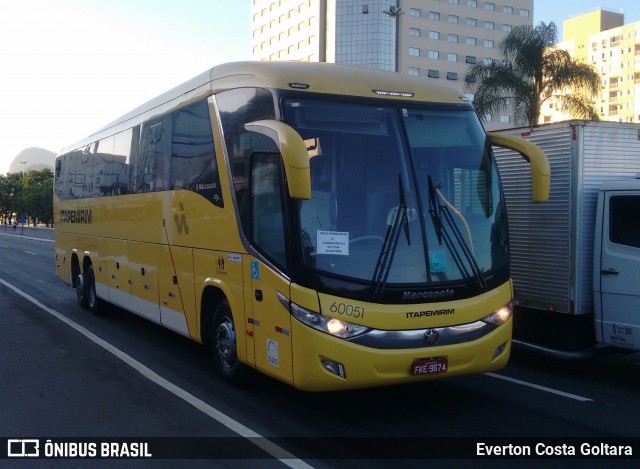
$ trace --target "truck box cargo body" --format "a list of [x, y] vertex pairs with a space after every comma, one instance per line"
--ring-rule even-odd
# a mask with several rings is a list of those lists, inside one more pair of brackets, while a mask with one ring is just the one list
[[613, 181], [630, 181], [640, 172], [640, 124], [581, 121], [569, 121], [561, 123], [514, 129], [502, 132], [523, 137], [541, 148], [548, 158], [551, 168], [551, 186], [549, 202], [542, 204], [532, 203], [530, 194], [531, 180], [524, 161], [519, 154], [509, 150], [494, 148], [505, 195], [509, 224], [511, 259], [511, 272], [514, 283], [514, 300], [516, 307], [514, 322], [514, 334], [516, 338], [565, 350], [574, 350], [594, 345], [596, 338], [594, 323], [594, 239], [598, 193], [602, 186]]

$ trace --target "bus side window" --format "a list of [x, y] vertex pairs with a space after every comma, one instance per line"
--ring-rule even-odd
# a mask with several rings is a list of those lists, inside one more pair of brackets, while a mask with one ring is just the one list
[[55, 162], [55, 177], [54, 181], [55, 187], [55, 193], [58, 198], [62, 200], [65, 198], [63, 188], [63, 182], [64, 178], [63, 174], [62, 166], [65, 155], [64, 155], [57, 158]]
[[201, 100], [174, 112], [173, 121], [170, 179], [169, 189], [185, 189], [193, 191], [204, 197], [217, 206], [224, 207], [223, 203], [219, 180], [219, 176], [215, 158], [214, 146], [208, 104], [206, 100]]
[[247, 235], [249, 231], [249, 213], [248, 186], [250, 157], [254, 151], [272, 151], [276, 143], [261, 135], [246, 131], [244, 124], [263, 119], [275, 119], [275, 113], [272, 95], [267, 90], [254, 88], [240, 88], [219, 93], [215, 98], [219, 110], [221, 123], [224, 135], [226, 149], [233, 180], [233, 185], [243, 230]]
[[77, 190], [77, 179], [79, 179], [77, 168], [79, 166], [82, 155], [82, 151], [78, 149], [69, 153], [64, 156], [64, 164], [62, 174], [62, 189], [63, 195], [60, 199], [72, 199], [79, 198], [76, 196]]
[[134, 188], [135, 192], [149, 192], [165, 190], [167, 187], [168, 158], [170, 154], [170, 149], [171, 139], [166, 137], [167, 132], [171, 132], [170, 116], [165, 116], [159, 121], [153, 121], [144, 124], [142, 131], [139, 166], [136, 169], [135, 184]]
[[112, 191], [113, 168], [114, 164], [114, 152], [115, 136], [110, 136], [99, 141], [94, 154], [87, 166], [87, 170], [86, 197], [94, 197], [111, 195]]
[[113, 165], [111, 169], [110, 180], [110, 191], [111, 195], [119, 195], [126, 194], [128, 190], [129, 176], [129, 163], [132, 146], [133, 134], [134, 129], [130, 128], [115, 135], [113, 158]]
[[132, 136], [130, 150], [128, 158], [126, 160], [126, 164], [128, 168], [128, 192], [133, 193], [137, 192], [137, 187], [138, 169], [140, 165], [141, 126], [139, 125], [132, 128]]
[[283, 206], [283, 193], [281, 164], [279, 154], [267, 153], [255, 153], [252, 158], [251, 185], [251, 192], [250, 196], [251, 204], [251, 240], [256, 247], [282, 268], [286, 265], [286, 251], [285, 228]]

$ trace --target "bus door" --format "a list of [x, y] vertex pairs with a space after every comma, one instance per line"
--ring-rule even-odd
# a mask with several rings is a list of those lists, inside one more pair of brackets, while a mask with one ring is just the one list
[[288, 309], [283, 306], [278, 297], [279, 293], [289, 299], [290, 294], [290, 280], [279, 271], [286, 271], [287, 261], [287, 239], [283, 199], [284, 189], [280, 154], [274, 153], [257, 153], [252, 156], [250, 207], [250, 238], [253, 245], [264, 257], [264, 261], [260, 258], [251, 256], [249, 260], [250, 268], [245, 270], [250, 277], [246, 283], [251, 286], [252, 311], [247, 326], [253, 328], [255, 363], [257, 369], [286, 382], [292, 383], [291, 318]]

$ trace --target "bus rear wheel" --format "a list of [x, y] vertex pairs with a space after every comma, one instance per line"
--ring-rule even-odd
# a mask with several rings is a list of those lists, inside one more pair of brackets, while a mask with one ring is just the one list
[[83, 308], [87, 308], [88, 305], [87, 300], [85, 281], [85, 275], [80, 269], [78, 262], [77, 261], [73, 263], [72, 271], [72, 275], [75, 288], [76, 292], [77, 301], [79, 305]]
[[231, 311], [228, 302], [225, 300], [218, 304], [214, 312], [213, 321], [212, 348], [215, 367], [224, 379], [234, 385], [240, 385], [245, 381], [246, 370], [243, 364], [239, 361], [237, 353], [237, 345], [235, 328]]
[[89, 264], [86, 269], [86, 273], [85, 290], [87, 309], [93, 314], [97, 316], [102, 315], [104, 308], [101, 301], [97, 296], [96, 292], [95, 277], [94, 270], [92, 264]]

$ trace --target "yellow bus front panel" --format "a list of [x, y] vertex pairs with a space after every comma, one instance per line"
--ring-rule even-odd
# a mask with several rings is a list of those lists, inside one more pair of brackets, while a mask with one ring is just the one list
[[[326, 295], [318, 294], [321, 316], [326, 320], [356, 324], [366, 330], [363, 334], [345, 340], [315, 329], [292, 317], [294, 385], [303, 390], [330, 390], [405, 383], [501, 369], [506, 365], [510, 355], [512, 320], [510, 316], [511, 281], [497, 288], [473, 298], [448, 302], [399, 305], [384, 305], [369, 303], [353, 303]], [[294, 303], [289, 303], [293, 311], [296, 299], [304, 303], [301, 309], [315, 309], [311, 290], [294, 285], [291, 290]], [[492, 313], [504, 308], [508, 312], [502, 325], [492, 324]]]
[[[499, 370], [506, 365], [509, 358], [511, 346], [512, 320], [510, 320], [482, 338], [470, 342], [440, 347], [428, 347], [405, 349], [372, 349], [330, 336], [294, 320], [292, 325], [294, 368], [294, 386], [300, 389], [311, 391], [323, 391], [391, 385]], [[447, 367], [446, 371], [419, 375], [412, 374], [412, 367], [419, 360], [435, 359], [446, 356]], [[322, 361], [342, 368], [344, 378], [326, 369]]]

